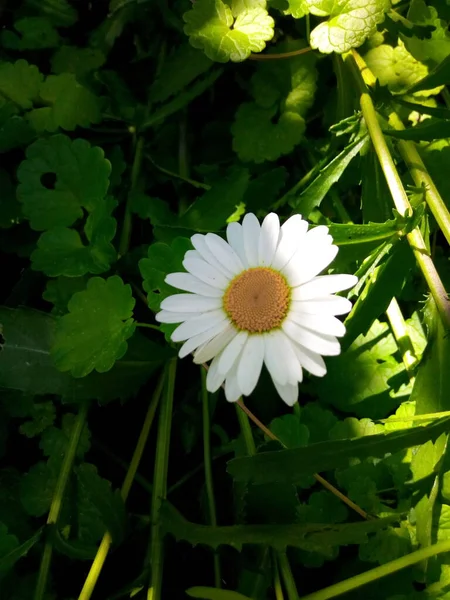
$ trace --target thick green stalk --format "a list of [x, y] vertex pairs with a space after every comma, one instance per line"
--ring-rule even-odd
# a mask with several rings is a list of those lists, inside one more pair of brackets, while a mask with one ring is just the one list
[[155, 460], [151, 515], [152, 528], [151, 532], [150, 553], [151, 574], [150, 583], [147, 593], [147, 600], [161, 600], [163, 569], [163, 536], [159, 516], [161, 505], [167, 494], [167, 478], [169, 455], [174, 393], [177, 358], [172, 358], [167, 367], [166, 390], [164, 399], [161, 403], [160, 409]]
[[[213, 527], [217, 525], [217, 521], [213, 482], [211, 453], [210, 442], [210, 425], [209, 402], [208, 392], [206, 386], [206, 370], [201, 366], [202, 393], [203, 435], [203, 449], [204, 461], [205, 481], [209, 515], [210, 523]], [[221, 577], [220, 562], [218, 553], [215, 549], [214, 554], [214, 568], [215, 588], [221, 588]]]
[[298, 600], [298, 594], [297, 589], [292, 573], [288, 559], [286, 553], [281, 551], [277, 553], [278, 562], [285, 589], [286, 589], [288, 600]]
[[[165, 378], [165, 372], [163, 372], [160, 377], [151, 399], [149, 406], [136, 446], [123, 483], [121, 491], [121, 495], [124, 502], [127, 500], [133, 481], [136, 475], [154, 418], [161, 394]], [[110, 549], [113, 540], [109, 532], [105, 532], [92, 565], [79, 596], [78, 600], [88, 600], [91, 598]]]
[[417, 362], [413, 345], [401, 310], [395, 297], [391, 301], [386, 311], [386, 315], [389, 321], [390, 326], [395, 339], [407, 372], [410, 373]]
[[437, 555], [450, 552], [450, 539], [445, 541], [423, 548], [370, 570], [328, 587], [303, 597], [302, 600], [329, 600], [345, 593], [355, 590], [364, 585], [378, 580], [383, 577], [390, 575], [402, 569], [409, 567], [422, 561]]
[[[363, 68], [359, 61], [355, 60], [355, 55], [359, 58], [355, 51], [347, 55], [346, 60], [349, 65], [359, 89], [361, 110], [375, 150], [392, 196], [397, 211], [402, 215], [411, 214], [411, 206], [380, 126], [372, 99], [369, 94], [361, 72]], [[441, 318], [446, 328], [450, 328], [450, 301], [434, 264], [428, 253], [425, 243], [419, 228], [415, 228], [412, 232], [408, 233], [406, 237], [412, 249], [419, 266], [435, 301]]]
[[[81, 434], [85, 424], [88, 410], [88, 403], [84, 402], [80, 407], [75, 424], [71, 432], [69, 444], [62, 463], [55, 489], [53, 496], [47, 521], [47, 526], [57, 526], [58, 521], [67, 485], [75, 458], [77, 449]], [[34, 600], [42, 600], [45, 595], [52, 557], [53, 545], [51, 540], [47, 533], [47, 538], [44, 547], [34, 598]]]

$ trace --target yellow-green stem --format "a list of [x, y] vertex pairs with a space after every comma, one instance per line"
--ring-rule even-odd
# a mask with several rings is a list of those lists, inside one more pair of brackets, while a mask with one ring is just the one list
[[140, 134], [135, 143], [135, 153], [132, 168], [130, 182], [130, 189], [126, 203], [119, 246], [119, 255], [122, 256], [127, 253], [129, 246], [131, 237], [132, 221], [131, 202], [132, 194], [136, 189], [138, 183], [144, 152], [144, 146], [145, 142], [144, 137]]

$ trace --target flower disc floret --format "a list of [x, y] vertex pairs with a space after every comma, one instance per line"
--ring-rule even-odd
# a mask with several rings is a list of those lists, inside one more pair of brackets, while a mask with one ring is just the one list
[[319, 377], [327, 373], [323, 357], [340, 354], [338, 338], [345, 334], [345, 326], [336, 316], [348, 313], [352, 305], [347, 299], [333, 294], [354, 286], [358, 280], [355, 276], [341, 274], [319, 275], [334, 259], [338, 250], [324, 225], [308, 230], [308, 223], [298, 215], [291, 217], [280, 227], [278, 215], [271, 213], [260, 223], [254, 214], [248, 213], [241, 224], [234, 222], [227, 226], [227, 242], [216, 234], [194, 235], [191, 239], [194, 249], [186, 252], [183, 263], [186, 272], [169, 274], [165, 282], [185, 292], [173, 295], [163, 300], [156, 320], [165, 323], [180, 323], [171, 335], [174, 342], [184, 342], [179, 352], [180, 358], [193, 353], [195, 363], [201, 364], [211, 360], [207, 376], [207, 389], [213, 393], [224, 383], [226, 399], [231, 402], [252, 393], [265, 365], [281, 398], [290, 406], [298, 399], [298, 383], [302, 381], [304, 369]]

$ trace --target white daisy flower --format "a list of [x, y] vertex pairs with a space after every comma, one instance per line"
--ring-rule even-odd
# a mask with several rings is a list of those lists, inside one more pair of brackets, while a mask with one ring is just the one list
[[254, 214], [248, 213], [241, 224], [234, 222], [227, 226], [227, 242], [214, 233], [196, 234], [191, 238], [194, 249], [186, 253], [183, 264], [187, 272], [169, 274], [165, 281], [172, 286], [188, 292], [173, 295], [163, 300], [156, 320], [165, 323], [181, 323], [172, 334], [173, 342], [184, 342], [179, 353], [180, 358], [194, 352], [194, 362], [200, 364], [212, 359], [207, 376], [207, 389], [214, 393], [225, 381], [225, 394], [228, 401], [233, 402], [252, 393], [265, 363], [280, 397], [291, 407], [298, 400], [298, 382], [302, 381], [304, 369], [319, 378], [327, 373], [323, 357], [340, 354], [340, 345], [337, 339], [345, 334], [345, 326], [335, 317], [351, 311], [351, 301], [332, 294], [353, 287], [357, 282], [356, 276], [341, 274], [318, 276], [334, 259], [338, 251], [326, 226], [318, 226], [308, 231], [308, 224], [299, 214], [289, 218], [281, 228], [277, 214], [268, 214], [261, 225]]

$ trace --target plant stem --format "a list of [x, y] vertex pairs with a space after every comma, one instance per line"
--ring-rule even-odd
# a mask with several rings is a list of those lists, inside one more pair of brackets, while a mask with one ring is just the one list
[[[411, 214], [412, 210], [409, 201], [378, 121], [374, 105], [361, 73], [367, 67], [363, 67], [359, 55], [353, 50], [346, 58], [357, 84], [361, 95], [360, 100], [361, 110], [375, 150], [392, 196], [397, 211], [402, 215]], [[450, 301], [434, 264], [428, 252], [423, 238], [420, 229], [416, 228], [406, 236], [437, 306], [441, 318], [446, 328], [450, 328]], [[370, 75], [366, 74], [370, 81]]]
[[135, 324], [137, 327], [146, 328], [158, 331], [160, 333], [162, 333], [160, 327], [156, 325], [145, 323], [139, 322]]
[[[213, 482], [210, 442], [210, 426], [209, 399], [206, 387], [206, 371], [201, 367], [203, 422], [203, 449], [204, 461], [205, 481], [210, 523], [214, 528], [217, 524], [217, 521]], [[221, 588], [221, 578], [220, 561], [218, 552], [214, 549], [214, 572], [215, 588]]]
[[[160, 377], [153, 393], [145, 419], [130, 463], [121, 489], [121, 496], [124, 502], [126, 502], [134, 479], [136, 475], [154, 418], [161, 394], [165, 377], [165, 372], [163, 372]], [[92, 565], [79, 596], [78, 600], [89, 600], [94, 590], [113, 541], [109, 532], [105, 532]]]
[[250, 54], [249, 60], [261, 61], [266, 60], [272, 60], [285, 59], [311, 52], [312, 51], [312, 47], [307, 47], [301, 49], [284, 53], [272, 54]]
[[362, 586], [375, 581], [381, 578], [413, 565], [419, 562], [435, 556], [441, 554], [450, 552], [450, 539], [445, 541], [423, 548], [370, 570], [328, 587], [303, 597], [302, 600], [329, 600], [344, 593], [352, 591]]
[[164, 400], [161, 404], [160, 409], [155, 460], [151, 515], [151, 522], [152, 526], [150, 548], [151, 579], [147, 592], [147, 600], [161, 600], [163, 568], [163, 535], [159, 519], [159, 515], [162, 502], [166, 497], [167, 491], [167, 477], [169, 458], [170, 440], [174, 394], [177, 359], [173, 358], [169, 362], [167, 367], [166, 390]]
[[393, 297], [386, 311], [386, 315], [388, 319], [393, 334], [402, 357], [403, 362], [408, 373], [410, 374], [417, 361], [409, 333], [402, 313], [395, 297]]
[[298, 600], [298, 594], [295, 582], [292, 573], [288, 559], [286, 553], [281, 551], [277, 553], [278, 562], [284, 584], [287, 594], [288, 600]]
[[[398, 140], [398, 149], [406, 164], [417, 187], [425, 186], [425, 198], [428, 205], [447, 241], [450, 245], [450, 214], [429, 173], [420, 155], [414, 142], [403, 140]], [[389, 115], [389, 123], [397, 130], [404, 130], [405, 128], [401, 120], [393, 110]]]
[[[81, 434], [85, 424], [89, 405], [87, 401], [81, 404], [73, 429], [70, 436], [69, 443], [61, 467], [52, 500], [47, 521], [47, 526], [57, 526], [58, 521], [67, 485], [75, 458], [77, 449]], [[43, 600], [45, 595], [52, 557], [53, 545], [48, 533], [46, 539], [35, 591], [34, 600]]]
[[138, 183], [144, 152], [144, 138], [141, 134], [137, 139], [135, 145], [135, 153], [131, 173], [130, 184], [130, 188], [126, 204], [120, 240], [119, 247], [119, 256], [122, 256], [126, 254], [129, 248], [131, 236], [132, 223], [131, 202], [131, 195], [136, 189]]
[[284, 596], [281, 584], [280, 578], [280, 574], [275, 552], [273, 552], [273, 570], [274, 588], [276, 600], [284, 600]]

